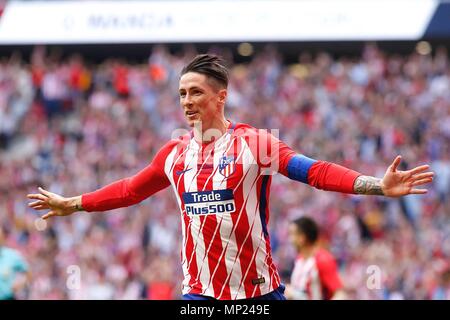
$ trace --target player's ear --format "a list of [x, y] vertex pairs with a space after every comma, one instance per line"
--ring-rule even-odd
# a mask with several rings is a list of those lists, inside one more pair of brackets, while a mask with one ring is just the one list
[[220, 91], [219, 89], [218, 97], [219, 103], [224, 104], [225, 104], [226, 99], [227, 95], [227, 89], [221, 89]]

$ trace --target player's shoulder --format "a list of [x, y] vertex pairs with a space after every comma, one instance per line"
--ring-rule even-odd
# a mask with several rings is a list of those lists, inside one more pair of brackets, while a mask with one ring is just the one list
[[331, 252], [324, 248], [319, 248], [316, 253], [315, 255], [316, 263], [319, 265], [335, 264], [335, 258]]
[[179, 149], [189, 145], [192, 135], [191, 133], [186, 133], [186, 134], [175, 137], [166, 142], [162, 147], [161, 150], [164, 150], [169, 151], [174, 149], [172, 148], [178, 147]]
[[265, 133], [268, 130], [264, 129], [256, 128], [246, 123], [235, 123], [233, 127], [233, 135], [238, 136], [244, 137], [257, 136]]
[[159, 150], [156, 154], [155, 159], [154, 158], [155, 163], [159, 163], [162, 164], [169, 155], [173, 152], [177, 154], [181, 154], [189, 144], [190, 139], [190, 135], [188, 134], [184, 134], [184, 135], [177, 137], [171, 139], [164, 144]]
[[238, 133], [243, 133], [252, 131], [257, 130], [257, 129], [249, 124], [245, 123], [243, 123], [237, 122], [239, 123], [235, 123], [232, 125], [233, 131], [235, 134]]

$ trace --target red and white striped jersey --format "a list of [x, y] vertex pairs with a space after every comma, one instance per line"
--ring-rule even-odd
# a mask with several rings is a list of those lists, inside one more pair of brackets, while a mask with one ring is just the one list
[[[263, 171], [269, 167], [278, 168], [282, 166], [286, 167], [288, 161], [295, 153], [287, 147], [279, 146], [280, 156], [272, 156], [271, 145], [282, 143], [265, 131], [255, 129], [245, 125], [239, 124], [213, 143], [204, 146], [198, 143], [191, 137], [183, 144], [169, 145], [168, 155], [164, 160], [164, 171], [176, 193], [181, 213], [183, 241], [182, 254], [182, 266], [184, 274], [183, 294], [200, 294], [221, 299], [235, 299], [248, 298], [266, 294], [276, 289], [280, 284], [280, 277], [272, 260], [269, 235], [267, 228], [269, 217], [269, 192], [271, 177]], [[258, 145], [268, 146], [265, 156], [271, 159], [264, 165], [258, 154], [262, 149]], [[277, 163], [271, 163], [275, 158]]]
[[331, 299], [335, 292], [343, 287], [339, 276], [335, 260], [329, 252], [323, 249], [319, 249], [314, 255], [305, 259], [301, 256], [297, 257], [293, 271], [291, 275], [291, 287], [293, 290], [295, 300], [327, 300]]
[[280, 284], [280, 277], [272, 259], [269, 234], [267, 226], [269, 221], [269, 194], [272, 173], [278, 172], [292, 179], [311, 184], [317, 188], [343, 192], [352, 192], [354, 181], [359, 174], [349, 169], [327, 162], [314, 160], [298, 154], [267, 131], [257, 129], [245, 124], [230, 124], [226, 133], [216, 140], [208, 144], [198, 143], [191, 133], [170, 141], [159, 150], [151, 164], [135, 175], [112, 183], [98, 190], [82, 195], [82, 205], [85, 211], [104, 211], [135, 204], [171, 185], [176, 195], [180, 210], [183, 243], [181, 256], [184, 276], [183, 294], [199, 294], [220, 299], [237, 299], [254, 297], [266, 294], [278, 288]]

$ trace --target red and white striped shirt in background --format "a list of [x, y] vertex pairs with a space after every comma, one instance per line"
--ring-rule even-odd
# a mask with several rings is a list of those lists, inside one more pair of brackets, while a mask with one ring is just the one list
[[315, 254], [307, 258], [306, 259], [300, 256], [297, 257], [291, 277], [291, 281], [290, 285], [293, 292], [293, 299], [298, 300], [329, 300], [334, 296], [335, 292], [343, 287], [334, 258], [329, 252], [323, 249], [318, 249]]

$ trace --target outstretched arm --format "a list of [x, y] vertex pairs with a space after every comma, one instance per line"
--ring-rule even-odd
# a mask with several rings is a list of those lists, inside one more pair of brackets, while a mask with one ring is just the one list
[[78, 196], [69, 198], [50, 192], [39, 187], [40, 194], [30, 194], [26, 197], [38, 200], [28, 205], [37, 210], [51, 209], [41, 218], [46, 219], [53, 216], [66, 216], [78, 211], [106, 211], [122, 207], [126, 207], [131, 205], [136, 204], [169, 185], [170, 183], [164, 173], [153, 163], [132, 177], [116, 181], [98, 190]]
[[401, 156], [397, 156], [393, 162], [388, 168], [383, 178], [381, 179], [369, 176], [362, 175], [356, 178], [354, 185], [354, 191], [356, 194], [377, 195], [382, 195], [390, 197], [398, 197], [410, 194], [424, 194], [428, 191], [425, 189], [419, 189], [415, 187], [428, 183], [429, 183], [433, 180], [434, 172], [426, 171], [430, 167], [426, 165], [419, 166], [410, 170], [404, 171], [397, 170], [398, 167], [401, 161]]
[[112, 183], [98, 190], [75, 197], [67, 198], [40, 188], [39, 189], [40, 193], [27, 195], [28, 198], [38, 200], [28, 205], [33, 209], [40, 210], [50, 209], [51, 210], [42, 217], [45, 219], [54, 216], [66, 216], [78, 211], [105, 211], [128, 206], [138, 203], [171, 184], [164, 171], [164, 165], [167, 155], [176, 145], [177, 141], [171, 141], [159, 151], [152, 163], [132, 177], [126, 178]]
[[336, 164], [324, 161], [319, 161], [308, 158], [302, 155], [296, 155], [289, 160], [287, 167], [287, 176], [292, 179], [307, 183], [312, 186], [319, 189], [337, 192], [370, 195], [382, 195], [390, 197], [398, 197], [410, 194], [423, 194], [428, 191], [425, 189], [418, 189], [417, 187], [433, 181], [434, 173], [426, 170], [430, 169], [428, 165], [419, 166], [410, 170], [404, 171], [397, 170], [398, 166], [401, 161], [401, 157], [397, 156], [393, 162], [388, 168], [383, 178], [379, 178], [368, 176]]
[[[428, 191], [425, 189], [418, 189], [417, 187], [433, 181], [434, 173], [426, 170], [430, 169], [428, 165], [419, 166], [410, 170], [404, 171], [396, 170], [401, 161], [401, 156], [397, 156], [393, 162], [388, 168], [383, 178], [377, 178], [365, 175], [353, 170], [334, 163], [309, 158], [301, 154], [298, 154], [284, 143], [267, 132], [263, 130], [257, 131], [250, 131], [249, 136], [255, 135], [257, 143], [255, 147], [251, 149], [261, 168], [276, 168], [277, 171], [293, 180], [299, 181], [310, 185], [318, 189], [351, 194], [378, 195], [382, 195], [390, 197], [398, 197], [410, 194], [423, 194]], [[269, 160], [262, 161], [264, 158]]]

